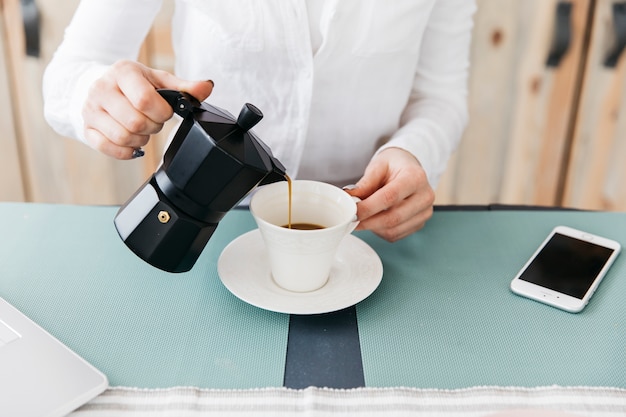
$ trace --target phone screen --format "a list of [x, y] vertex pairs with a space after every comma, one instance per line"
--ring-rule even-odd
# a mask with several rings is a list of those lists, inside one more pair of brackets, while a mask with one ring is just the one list
[[614, 251], [614, 249], [601, 246], [557, 233], [556, 232], [521, 275], [519, 279], [577, 298], [582, 299]]

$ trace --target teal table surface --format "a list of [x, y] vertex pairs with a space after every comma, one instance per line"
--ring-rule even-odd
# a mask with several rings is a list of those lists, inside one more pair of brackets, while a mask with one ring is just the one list
[[626, 387], [626, 256], [620, 255], [587, 306], [581, 313], [573, 314], [515, 295], [509, 289], [509, 283], [554, 226], [562, 224], [612, 238], [626, 246], [626, 213], [601, 213], [562, 211], [485, 211], [481, 212], [438, 212], [425, 228], [398, 245], [375, 240], [369, 241], [382, 258], [385, 273], [382, 283], [374, 294], [357, 307], [366, 385], [453, 388], [472, 386], [605, 386]]
[[224, 220], [192, 270], [181, 274], [163, 272], [143, 262], [128, 249], [119, 237], [112, 222], [118, 208], [23, 204], [0, 204], [0, 295], [107, 375], [111, 386], [134, 386], [148, 388], [179, 386], [194, 386], [216, 388], [246, 388], [282, 385], [288, 327], [288, 315], [269, 312], [249, 305], [232, 296], [219, 280], [216, 269], [217, 260], [222, 248], [237, 235], [254, 228], [254, 222], [247, 213], [236, 213]]
[[[383, 261], [384, 275], [380, 287], [356, 307], [366, 386], [375, 387], [406, 386], [424, 388], [455, 388], [486, 385], [507, 386], [572, 385], [626, 387], [626, 260], [622, 253], [585, 309], [575, 315], [514, 295], [508, 288], [511, 279], [553, 227], [561, 223], [617, 240], [626, 247], [626, 213], [551, 211], [439, 211], [422, 231], [392, 245], [366, 231], [355, 234], [373, 247]], [[282, 387], [290, 316], [258, 309], [239, 300], [222, 285], [215, 269], [220, 252], [231, 240], [256, 227], [248, 211], [233, 210], [225, 217], [191, 272], [170, 275], [146, 264], [129, 251], [117, 235], [112, 222], [118, 208], [14, 203], [0, 203], [0, 295], [104, 372], [113, 386], [235, 388]]]

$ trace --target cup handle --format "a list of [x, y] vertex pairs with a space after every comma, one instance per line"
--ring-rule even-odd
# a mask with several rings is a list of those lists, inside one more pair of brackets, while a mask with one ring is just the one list
[[[353, 221], [348, 225], [348, 234], [353, 232], [356, 227], [358, 226], [359, 222], [359, 221], [355, 214], [355, 217]], [[353, 200], [357, 204], [362, 201], [359, 197], [354, 196], [350, 196]]]

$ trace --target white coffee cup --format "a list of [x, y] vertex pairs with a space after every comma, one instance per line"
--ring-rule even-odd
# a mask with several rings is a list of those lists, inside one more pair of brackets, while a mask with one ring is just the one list
[[277, 285], [287, 290], [297, 292], [308, 292], [321, 288], [328, 280], [333, 262], [338, 248], [343, 238], [354, 230], [358, 223], [356, 215], [356, 200], [343, 190], [327, 183], [305, 180], [293, 180], [292, 185], [292, 223], [308, 223], [323, 226], [323, 229], [307, 230], [290, 229], [285, 227], [289, 220], [288, 182], [273, 183], [259, 188], [252, 197], [250, 203], [250, 210], [257, 224], [265, 244], [272, 276]]

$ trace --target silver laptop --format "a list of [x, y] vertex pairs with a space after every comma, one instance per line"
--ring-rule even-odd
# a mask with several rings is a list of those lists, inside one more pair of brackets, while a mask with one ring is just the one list
[[66, 415], [104, 391], [108, 386], [108, 380], [103, 374], [0, 297], [0, 416], [23, 417], [53, 417]]

